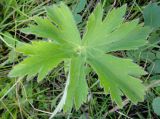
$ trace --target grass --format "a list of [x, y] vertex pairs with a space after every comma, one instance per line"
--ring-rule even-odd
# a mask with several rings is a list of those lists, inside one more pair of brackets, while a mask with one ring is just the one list
[[[32, 77], [26, 80], [22, 79], [11, 79], [7, 77], [7, 75], [14, 63], [8, 63], [4, 65], [0, 65], [0, 118], [5, 119], [44, 119], [48, 118], [56, 106], [62, 94], [64, 88], [65, 82], [66, 77], [64, 75], [63, 64], [62, 64], [51, 72], [41, 83], [36, 83], [36, 78]], [[154, 112], [152, 108], [152, 102], [154, 98], [160, 96], [160, 89], [157, 85], [159, 82], [158, 77], [156, 80], [150, 79], [154, 76], [160, 75], [158, 74], [153, 74], [152, 71], [155, 67], [154, 64], [150, 71], [148, 76], [142, 77], [148, 87], [147, 95], [144, 102], [137, 103], [139, 105], [134, 105], [124, 98], [124, 105], [125, 105], [123, 109], [118, 109], [116, 105], [112, 103], [110, 98], [108, 95], [106, 96], [100, 86], [99, 81], [96, 80], [97, 77], [94, 72], [90, 69], [88, 69], [89, 74], [88, 77], [88, 84], [90, 89], [87, 102], [77, 111], [73, 109], [71, 113], [67, 113], [65, 114], [61, 112], [56, 115], [55, 119], [71, 118], [72, 119], [101, 119], [105, 118], [110, 119], [129, 119], [133, 118], [148, 119], [160, 119]], [[8, 31], [14, 36], [25, 42], [28, 42], [35, 39], [35, 36], [22, 34], [17, 30], [24, 27], [29, 23], [33, 21], [31, 21], [33, 15], [45, 15], [43, 7], [51, 4], [59, 2], [59, 0], [51, 1], [53, 0], [20, 0], [15, 4], [14, 2], [19, 0], [2, 0], [0, 3], [3, 8], [0, 12], [0, 28], [0, 32], [4, 32]], [[149, 4], [150, 0], [133, 0], [135, 1], [127, 0], [102, 0], [106, 13], [110, 8], [120, 6], [126, 3], [128, 4], [128, 12], [125, 18], [128, 20], [133, 18], [140, 17], [143, 22], [142, 11], [145, 5]], [[150, 65], [156, 61], [150, 57], [151, 53], [155, 55], [159, 50], [159, 40], [149, 44], [147, 47], [143, 47], [141, 51], [122, 52], [118, 53], [124, 57], [132, 58], [136, 62], [137, 62], [141, 65], [147, 70]], [[82, 22], [78, 24], [79, 30], [82, 32], [84, 32], [82, 28], [86, 23], [86, 21], [91, 12], [99, 0], [88, 0], [87, 4], [83, 10], [80, 14], [83, 18]], [[12, 49], [7, 48], [7, 46], [0, 41], [0, 63], [4, 62], [10, 58], [9, 53]], [[72, 9], [79, 2], [76, 0], [64, 0]], [[142, 57], [147, 50], [148, 57]], [[154, 0], [154, 2], [160, 3], [160, 0]], [[18, 62], [17, 57], [13, 61]], [[159, 35], [159, 30], [155, 32]]]

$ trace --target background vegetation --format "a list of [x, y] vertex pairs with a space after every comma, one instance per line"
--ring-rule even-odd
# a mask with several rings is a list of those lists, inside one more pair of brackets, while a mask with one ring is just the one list
[[[134, 105], [128, 101], [129, 100], [124, 99], [124, 109], [118, 109], [118, 107], [111, 102], [110, 97], [105, 95], [103, 90], [100, 86], [99, 81], [97, 81], [97, 75], [90, 69], [88, 69], [89, 74], [88, 77], [88, 84], [90, 89], [87, 101], [78, 111], [74, 110], [70, 113], [60, 113], [56, 115], [55, 119], [71, 118], [72, 119], [101, 119], [105, 118], [110, 119], [126, 119], [130, 118], [147, 119], [159, 119], [160, 111], [160, 48], [159, 44], [160, 40], [160, 5], [159, 7], [160, 0], [92, 0], [62, 0], [71, 8], [74, 15], [80, 31], [83, 32], [83, 27], [86, 23], [88, 17], [98, 2], [102, 2], [104, 6], [106, 12], [111, 8], [120, 6], [127, 3], [128, 7], [127, 9], [127, 13], [125, 17], [128, 21], [134, 18], [140, 18], [140, 22], [145, 22], [145, 25], [149, 25], [152, 26], [153, 31], [148, 39], [148, 44], [138, 50], [132, 51], [115, 52], [115, 54], [121, 57], [128, 57], [132, 59], [137, 63], [143, 67], [149, 74], [141, 78], [147, 87], [148, 90], [144, 100], [146, 101], [138, 103], [138, 105]], [[12, 48], [8, 48], [0, 39], [0, 119], [45, 119], [49, 117], [51, 113], [55, 108], [57, 104], [57, 102], [60, 98], [64, 89], [65, 81], [64, 71], [62, 67], [62, 64], [51, 72], [41, 83], [37, 83], [36, 78], [30, 78], [22, 80], [17, 83], [18, 79], [12, 79], [7, 77], [7, 75], [11, 69], [15, 64], [21, 60], [21, 58]], [[18, 30], [28, 25], [26, 24], [32, 23], [32, 16], [38, 15], [45, 16], [44, 7], [52, 4], [60, 2], [60, 0], [0, 0], [0, 37], [2, 40], [2, 37], [7, 40], [7, 36], [14, 37], [21, 41], [28, 42], [32, 40], [39, 39], [33, 35], [27, 35], [20, 32], [21, 31]], [[9, 46], [13, 47], [16, 45], [15, 42], [9, 42]], [[150, 17], [149, 14], [153, 14]], [[152, 22], [149, 20], [152, 19]]]

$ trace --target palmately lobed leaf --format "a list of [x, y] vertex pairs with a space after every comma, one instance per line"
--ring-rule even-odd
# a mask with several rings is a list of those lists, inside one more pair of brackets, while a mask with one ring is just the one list
[[122, 94], [129, 98], [135, 104], [139, 101], [143, 101], [145, 93], [145, 88], [142, 82], [139, 78], [147, 73], [143, 69], [129, 59], [119, 58], [110, 54], [113, 51], [128, 50], [132, 50], [137, 49], [141, 46], [145, 45], [147, 37], [151, 31], [149, 27], [145, 27], [141, 24], [139, 24], [139, 20], [126, 21], [124, 18], [126, 10], [127, 5], [122, 5], [124, 6], [110, 10], [104, 18], [102, 5], [99, 3], [93, 12], [89, 17], [86, 27], [86, 31], [81, 40], [80, 34], [77, 27], [73, 16], [70, 10], [62, 1], [59, 5], [54, 5], [46, 8], [47, 18], [43, 18], [37, 17], [34, 19], [37, 25], [32, 25], [28, 28], [24, 28], [22, 31], [26, 33], [31, 33], [41, 37], [51, 39], [52, 42], [36, 41], [31, 44], [25, 44], [24, 46], [17, 48], [17, 51], [22, 53], [27, 57], [20, 63], [14, 67], [10, 73], [10, 76], [18, 77], [29, 76], [34, 76], [38, 74], [39, 80], [42, 80], [48, 73], [52, 69], [58, 65], [61, 61], [69, 60], [69, 71], [65, 89], [61, 100], [59, 104], [53, 113], [52, 117], [63, 108], [65, 112], [67, 111], [71, 111], [72, 107], [75, 106], [77, 110], [86, 100], [88, 92], [88, 88], [86, 78], [86, 66], [90, 65], [93, 69], [98, 75], [101, 85], [104, 89], [106, 93], [111, 95], [112, 100], [116, 102], [118, 106], [122, 107]]
[[[103, 15], [103, 9], [101, 5], [102, 4], [98, 4], [94, 11], [93, 12], [90, 16], [87, 22], [86, 31], [86, 33], [85, 33], [83, 38], [86, 43], [92, 42], [96, 40], [97, 40], [97, 43], [100, 39], [104, 39], [107, 34], [113, 31], [122, 24], [123, 20], [124, 20], [123, 17], [125, 14], [126, 9], [126, 5], [125, 5], [120, 8], [114, 9], [107, 14], [106, 18], [102, 21]], [[90, 42], [89, 39], [92, 39]]]
[[81, 57], [75, 57], [71, 59], [70, 72], [70, 79], [69, 86], [67, 90], [68, 93], [66, 98], [66, 102], [64, 106], [64, 111], [68, 111], [68, 110], [70, 111], [71, 110], [73, 106], [73, 102], [74, 102], [76, 109], [80, 109], [79, 108], [84, 101], [85, 103], [87, 96], [88, 92], [88, 88], [87, 83], [85, 77], [86, 77], [85, 68], [86, 70], [85, 62], [85, 58], [80, 56]]
[[[114, 100], [120, 107], [124, 106], [122, 105], [121, 94], [123, 93], [131, 100], [136, 104], [139, 101], [143, 101], [144, 96], [145, 92], [145, 88], [141, 83], [141, 82], [138, 78], [142, 75], [146, 74], [146, 73], [143, 69], [139, 67], [130, 60], [128, 59], [117, 58], [117, 57], [106, 54], [102, 54], [93, 50], [93, 54], [91, 55], [90, 53], [88, 60], [88, 62], [93, 68], [97, 73], [102, 86], [104, 87], [106, 93], [111, 95], [113, 101]], [[96, 54], [96, 58], [95, 56]]]
[[31, 46], [31, 44], [25, 44], [21, 46], [16, 49], [17, 51], [23, 53], [24, 55], [28, 55], [28, 58], [24, 59], [19, 65], [15, 66], [11, 72], [9, 74], [10, 77], [23, 77], [27, 75], [30, 76], [36, 76], [34, 75], [38, 74], [38, 81], [42, 80], [48, 73], [49, 71], [55, 67], [66, 58], [67, 58], [71, 57], [69, 55], [72, 51], [69, 50], [69, 48], [65, 49], [64, 48], [64, 47], [49, 42], [39, 41], [38, 42], [34, 41]]
[[111, 96], [113, 101], [114, 101], [121, 107], [123, 106], [122, 103], [121, 95], [122, 93], [126, 95], [130, 100], [136, 104], [139, 101], [143, 101], [145, 93], [145, 88], [141, 82], [138, 78], [142, 75], [146, 75], [146, 71], [145, 73], [142, 68], [132, 62], [131, 60], [118, 58], [105, 54], [105, 53], [113, 51], [126, 50], [132, 50], [137, 49], [141, 46], [145, 45], [146, 43], [146, 39], [151, 31], [152, 30], [148, 27], [143, 27], [142, 24], [138, 24], [139, 21], [137, 19], [135, 20], [125, 22], [123, 17], [125, 14], [126, 5], [116, 9], [114, 9], [110, 12], [108, 14], [103, 21], [103, 17], [102, 13], [103, 13], [101, 4], [98, 4], [94, 11], [89, 18], [87, 26], [87, 30], [82, 40], [83, 40], [84, 45], [88, 46], [88, 61], [87, 59], [88, 64], [90, 64], [97, 73], [102, 86], [104, 87], [106, 93], [110, 93]]
[[[138, 24], [139, 20], [138, 19], [126, 22], [124, 22], [124, 18], [123, 17], [125, 14], [126, 9], [126, 5], [123, 5], [122, 7], [115, 9], [108, 13], [108, 15], [102, 21], [103, 16], [102, 13], [103, 13], [101, 4], [98, 4], [94, 11], [89, 18], [88, 23], [86, 28], [86, 32], [84, 35], [83, 40], [83, 44], [89, 47], [104, 50], [104, 52], [116, 51], [121, 50], [128, 50], [137, 49], [141, 46], [145, 45], [146, 43], [146, 39], [148, 35], [151, 31], [150, 27], [143, 27], [142, 24]], [[112, 48], [113, 46], [113, 50]]]

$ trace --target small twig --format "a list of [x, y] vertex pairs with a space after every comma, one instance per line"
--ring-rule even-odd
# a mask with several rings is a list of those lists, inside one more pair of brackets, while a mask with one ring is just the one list
[[113, 5], [111, 6], [115, 7], [117, 2], [118, 1], [114, 0]]
[[92, 5], [94, 2], [95, 1], [91, 0], [87, 6], [85, 10], [82, 15], [82, 19], [84, 17], [86, 13]]
[[130, 117], [122, 113], [123, 112], [115, 111], [118, 113], [121, 115], [122, 115], [127, 118], [130, 119], [134, 119]]
[[24, 94], [27, 102], [30, 104], [33, 109], [33, 110], [47, 114], [51, 114], [50, 115], [53, 113], [47, 111], [41, 110], [34, 107], [34, 105], [32, 105], [28, 99], [28, 96], [24, 86], [22, 84], [23, 91], [24, 89]]
[[[104, 118], [109, 114], [114, 112], [120, 109], [118, 106], [116, 106], [104, 114]], [[122, 102], [124, 107], [126, 105], [129, 103], [129, 99], [126, 99]]]
[[47, 114], [52, 115], [52, 113], [47, 111], [42, 110], [35, 108], [28, 100], [28, 102], [35, 111], [41, 112]]

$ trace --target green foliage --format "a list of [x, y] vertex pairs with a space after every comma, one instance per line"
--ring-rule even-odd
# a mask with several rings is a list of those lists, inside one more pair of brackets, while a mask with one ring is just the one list
[[37, 14], [42, 14], [44, 11], [42, 5], [43, 7], [45, 3], [43, 1], [42, 3], [38, 5], [39, 2], [32, 0], [1, 0], [0, 3], [0, 29], [1, 33], [2, 31], [6, 32], [7, 31], [15, 31], [13, 32], [17, 31], [14, 29], [17, 29], [23, 25], [21, 24], [27, 24], [25, 23], [31, 20], [30, 17]]
[[160, 116], [160, 97], [157, 97], [153, 100], [152, 105], [153, 109], [156, 114]]
[[[39, 81], [43, 79], [49, 71], [60, 63], [63, 59], [68, 58], [68, 54], [72, 53], [69, 48], [64, 48], [66, 47], [62, 45], [62, 46], [47, 42], [46, 42], [40, 41], [42, 42], [32, 42], [32, 45], [27, 44], [21, 47], [17, 48], [17, 51], [21, 52], [24, 54], [29, 56], [29, 58], [25, 59], [23, 62], [13, 68], [15, 69], [11, 71], [9, 75], [17, 77], [22, 77], [26, 75], [31, 76], [33, 76], [37, 74], [38, 72], [38, 79]], [[44, 50], [45, 49], [47, 50]], [[40, 64], [42, 65], [39, 65]], [[31, 69], [33, 70], [30, 70]]]
[[49, 71], [57, 66], [60, 62], [64, 61], [69, 60], [69, 69], [68, 76], [64, 93], [61, 100], [59, 104], [55, 110], [51, 118], [59, 111], [63, 108], [65, 112], [66, 111], [70, 111], [75, 104], [76, 109], [78, 109], [82, 103], [86, 101], [86, 99], [88, 92], [88, 88], [86, 78], [86, 68], [88, 65], [92, 67], [97, 74], [99, 78], [101, 85], [104, 89], [106, 93], [111, 95], [112, 100], [116, 102], [120, 108], [123, 106], [121, 96], [125, 95], [135, 104], [139, 101], [143, 101], [145, 92], [145, 88], [139, 79], [141, 75], [145, 75], [146, 73], [143, 69], [134, 63], [129, 59], [125, 59], [114, 56], [109, 53], [113, 51], [130, 50], [134, 50], [146, 44], [146, 40], [145, 40], [150, 32], [150, 28], [145, 26], [144, 28], [142, 24], [138, 24], [138, 20], [126, 21], [125, 22], [124, 17], [126, 10], [126, 5], [116, 9], [115, 8], [108, 12], [107, 16], [104, 19], [102, 4], [98, 4], [94, 11], [90, 16], [87, 23], [86, 31], [81, 39], [81, 37], [76, 25], [74, 18], [70, 10], [63, 2], [58, 5], [54, 5], [46, 8], [47, 18], [35, 17], [34, 19], [37, 25], [31, 25], [27, 28], [22, 29], [22, 31], [29, 34], [31, 33], [41, 37], [48, 38], [48, 42], [46, 41], [35, 41], [30, 44], [25, 44], [15, 49], [19, 52], [23, 53], [27, 58], [19, 64], [15, 66], [8, 76], [13, 77], [22, 77], [26, 76], [30, 77], [34, 76], [38, 73], [38, 81], [41, 81], [47, 75]]
[[156, 74], [160, 73], [160, 60], [155, 60], [148, 68], [149, 72], [153, 73], [151, 74]]
[[11, 34], [7, 32], [3, 33], [4, 34], [0, 33], [5, 37], [1, 37], [0, 35], [0, 39], [9, 47], [13, 49], [17, 46], [21, 46], [23, 43], [14, 38], [13, 38]]
[[153, 28], [157, 28], [160, 27], [160, 21], [159, 23], [160, 19], [160, 15], [158, 15], [160, 12], [160, 6], [157, 5], [157, 3], [151, 3], [149, 4], [145, 7], [145, 8], [143, 12], [144, 16], [145, 25], [147, 25]]
[[82, 22], [82, 16], [78, 13], [82, 12], [82, 11], [87, 3], [87, 1], [85, 0], [80, 0], [78, 4], [75, 5], [73, 9], [73, 13], [75, 20], [77, 24], [81, 22]]
[[8, 46], [10, 50], [8, 54], [8, 58], [5, 62], [1, 63], [0, 64], [1, 65], [3, 66], [7, 64], [12, 63], [16, 60], [14, 59], [17, 59], [17, 55], [18, 56], [15, 50], [16, 47], [23, 45], [23, 43], [19, 41], [15, 38], [13, 38], [11, 34], [7, 32], [4, 33], [0, 33], [1, 34], [4, 36], [2, 38], [0, 35], [0, 39]]

